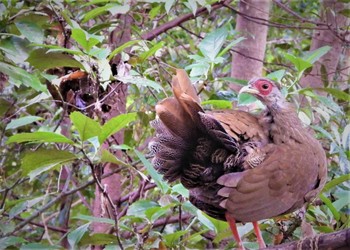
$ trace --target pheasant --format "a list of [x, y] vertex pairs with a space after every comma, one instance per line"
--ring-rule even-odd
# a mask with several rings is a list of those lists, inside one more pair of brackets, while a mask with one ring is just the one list
[[237, 222], [253, 222], [254, 229], [260, 248], [265, 247], [257, 221], [292, 212], [300, 208], [306, 203], [311, 201], [320, 191], [325, 183], [327, 174], [326, 155], [321, 145], [300, 121], [294, 108], [284, 97], [275, 83], [271, 80], [264, 78], [254, 78], [239, 93], [248, 93], [259, 99], [267, 107], [261, 114], [255, 115], [240, 110], [204, 111], [200, 104], [200, 100], [185, 71], [178, 68], [172, 82], [173, 96], [160, 101], [156, 106], [157, 118], [151, 123], [157, 133], [149, 145], [150, 150], [153, 155], [152, 163], [157, 171], [162, 174], [164, 179], [170, 182], [178, 180], [189, 190], [189, 199], [192, 204], [210, 216], [228, 222], [239, 248], [244, 248], [236, 227]]

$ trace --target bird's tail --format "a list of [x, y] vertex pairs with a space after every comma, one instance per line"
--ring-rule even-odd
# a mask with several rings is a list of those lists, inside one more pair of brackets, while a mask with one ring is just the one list
[[172, 80], [172, 88], [174, 97], [170, 97], [163, 100], [156, 105], [156, 112], [158, 117], [151, 123], [156, 131], [156, 136], [152, 141], [149, 146], [151, 152], [154, 156], [152, 162], [155, 167], [160, 173], [164, 174], [164, 178], [169, 181], [173, 181], [177, 179], [181, 176], [187, 156], [190, 150], [193, 150], [197, 141], [199, 132], [197, 127], [200, 119], [199, 112], [204, 112], [199, 104], [200, 100], [195, 89], [185, 71], [177, 68], [176, 73]]

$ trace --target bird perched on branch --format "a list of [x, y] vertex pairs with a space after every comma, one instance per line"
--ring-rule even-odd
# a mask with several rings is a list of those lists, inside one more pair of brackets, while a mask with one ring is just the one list
[[244, 111], [234, 110], [228, 110], [205, 112], [200, 105], [200, 100], [185, 71], [178, 69], [172, 81], [173, 97], [166, 98], [156, 105], [157, 119], [151, 123], [157, 132], [149, 147], [154, 157], [152, 162], [156, 170], [163, 175], [165, 180], [170, 182], [178, 180], [189, 190], [190, 200], [196, 207], [213, 217], [222, 220], [226, 220], [229, 224], [239, 248], [244, 249], [243, 245], [236, 228], [236, 222], [253, 222], [260, 248], [265, 247], [257, 222], [261, 220], [292, 212], [300, 208], [315, 197], [325, 184], [327, 173], [325, 153], [321, 145], [300, 121], [294, 108], [284, 97], [275, 83], [267, 78], [257, 78], [250, 81], [247, 86], [241, 89], [240, 93], [248, 93], [256, 97], [266, 106], [266, 110], [257, 116]]

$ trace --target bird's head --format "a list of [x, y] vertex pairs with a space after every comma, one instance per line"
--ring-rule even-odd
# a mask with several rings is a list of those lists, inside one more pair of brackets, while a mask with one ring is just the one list
[[255, 78], [251, 80], [250, 80], [247, 86], [245, 86], [240, 90], [239, 94], [243, 93], [247, 93], [252, 95], [254, 96], [265, 104], [268, 108], [272, 110], [276, 110], [284, 107], [286, 102], [286, 101], [280, 90], [276, 84], [271, 80], [266, 78]]

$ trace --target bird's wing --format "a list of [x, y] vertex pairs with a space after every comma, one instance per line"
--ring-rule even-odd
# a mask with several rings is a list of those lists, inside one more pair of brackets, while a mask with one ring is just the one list
[[[269, 218], [286, 213], [302, 206], [307, 200], [307, 195], [319, 185], [320, 177], [317, 166], [323, 163], [318, 158], [309, 156], [315, 154], [315, 149], [306, 145], [279, 145], [269, 144], [264, 148], [266, 155], [265, 160], [256, 168], [247, 170], [243, 172], [226, 174], [219, 178], [218, 183], [224, 186], [218, 193], [221, 196], [226, 198], [221, 204], [236, 220], [244, 222], [257, 221], [263, 219]], [[314, 166], [305, 168], [304, 166]]]

